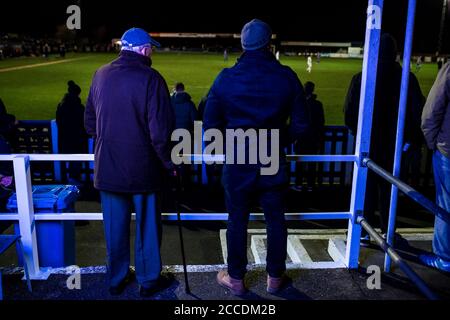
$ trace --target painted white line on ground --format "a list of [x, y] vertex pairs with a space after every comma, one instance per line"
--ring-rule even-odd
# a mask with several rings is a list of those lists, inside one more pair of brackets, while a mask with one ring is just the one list
[[307, 264], [314, 263], [297, 235], [288, 235], [287, 250], [288, 254], [293, 262], [295, 263], [302, 264]]
[[220, 232], [220, 237], [221, 247], [223, 259], [224, 264], [228, 263], [227, 262], [227, 248], [226, 235], [226, 231], [225, 229], [221, 229]]
[[343, 263], [343, 265], [345, 261], [346, 249], [346, 245], [344, 240], [339, 238], [331, 238], [330, 240], [329, 238], [328, 249], [328, 253], [332, 259], [336, 262]]
[[50, 62], [33, 64], [20, 66], [5, 68], [0, 69], [0, 73], [1, 73], [20, 70], [33, 68], [46, 66], [58, 64], [71, 62], [79, 60], [85, 59], [88, 57], [83, 57], [85, 58], [79, 58], [63, 60], [54, 61]]
[[267, 255], [267, 251], [266, 246], [264, 240], [268, 237], [263, 235], [262, 236], [254, 235], [252, 236], [251, 237], [251, 249], [254, 259], [255, 264], [260, 265], [265, 264]]

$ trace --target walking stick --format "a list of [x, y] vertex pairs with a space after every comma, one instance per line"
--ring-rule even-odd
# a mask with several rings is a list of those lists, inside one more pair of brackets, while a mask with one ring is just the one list
[[176, 182], [177, 180], [176, 187], [175, 208], [177, 212], [177, 217], [179, 234], [180, 240], [182, 259], [184, 273], [185, 283], [185, 290], [186, 294], [190, 294], [191, 293], [188, 280], [187, 268], [186, 261], [184, 243], [182, 228], [181, 214], [179, 200], [180, 202], [181, 192], [181, 176], [178, 170], [176, 172]]

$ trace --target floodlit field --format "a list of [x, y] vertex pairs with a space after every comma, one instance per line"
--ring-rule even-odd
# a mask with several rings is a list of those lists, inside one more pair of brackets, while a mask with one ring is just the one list
[[[82, 87], [82, 100], [85, 102], [93, 73], [98, 67], [111, 61], [115, 58], [116, 54], [69, 54], [63, 63], [59, 57], [43, 58], [19, 58], [0, 61], [0, 97], [6, 105], [9, 112], [24, 120], [52, 119], [55, 115], [56, 106], [67, 90], [67, 80], [73, 80]], [[342, 110], [346, 92], [352, 76], [361, 70], [362, 60], [322, 59], [320, 64], [314, 63], [312, 74], [306, 73], [306, 59], [298, 57], [281, 57], [281, 62], [295, 70], [304, 84], [308, 80], [316, 83], [316, 91], [325, 108], [327, 125], [343, 125], [343, 115]], [[223, 68], [232, 66], [238, 56], [230, 56], [229, 62], [224, 62], [221, 54], [166, 53], [155, 53], [153, 60], [153, 66], [163, 74], [170, 88], [178, 81], [185, 83], [187, 91], [191, 94], [196, 105], [200, 100], [205, 95], [216, 76]], [[435, 64], [427, 64], [417, 73], [424, 95], [427, 95], [433, 83], [437, 73], [437, 68]]]

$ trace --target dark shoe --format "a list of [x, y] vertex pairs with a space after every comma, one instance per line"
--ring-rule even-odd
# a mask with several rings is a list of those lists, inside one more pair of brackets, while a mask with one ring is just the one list
[[220, 271], [217, 275], [217, 280], [218, 284], [227, 289], [229, 289], [232, 294], [238, 296], [244, 295], [247, 291], [246, 287], [245, 289], [244, 281], [242, 280], [235, 279], [230, 276], [229, 276], [228, 272], [223, 270], [224, 271]]
[[446, 261], [433, 254], [423, 254], [425, 255], [420, 255], [419, 258], [422, 263], [427, 266], [432, 267], [445, 272], [450, 272], [450, 261]]
[[283, 275], [283, 276], [279, 278], [275, 278], [268, 276], [267, 279], [267, 291], [268, 293], [273, 294], [277, 293], [283, 289], [290, 283], [293, 281], [290, 278], [285, 275]]
[[122, 280], [118, 286], [111, 286], [109, 289], [109, 293], [114, 296], [121, 295], [125, 289], [128, 284], [135, 280], [135, 275], [134, 271], [130, 270], [124, 280]]
[[159, 292], [164, 290], [168, 288], [174, 283], [174, 279], [173, 275], [169, 274], [167, 275], [161, 275], [159, 279], [153, 285], [149, 286], [140, 286], [139, 291], [141, 297], [143, 298], [147, 298], [152, 296]]

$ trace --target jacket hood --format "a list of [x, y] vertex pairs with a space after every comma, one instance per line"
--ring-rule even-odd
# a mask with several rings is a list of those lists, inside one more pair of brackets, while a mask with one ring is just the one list
[[396, 61], [397, 53], [397, 45], [395, 40], [391, 35], [386, 33], [381, 36], [380, 43], [380, 48], [379, 57], [380, 61], [385, 62], [394, 62]]
[[244, 52], [238, 60], [238, 62], [257, 61], [277, 61], [275, 57], [271, 51], [265, 49], [262, 49], [258, 50], [244, 51]]
[[172, 99], [174, 103], [179, 104], [185, 103], [191, 101], [191, 97], [188, 93], [184, 92], [178, 92], [180, 93], [175, 93], [172, 97]]

